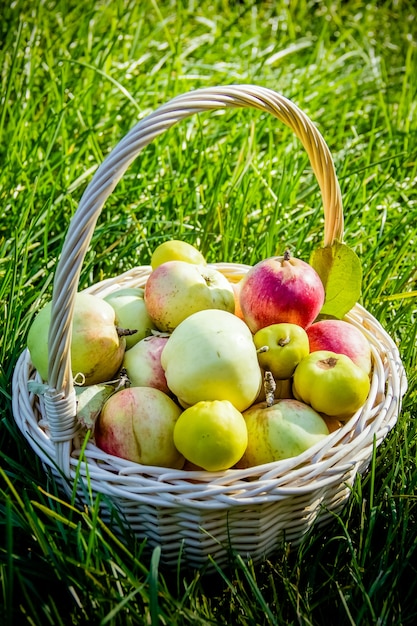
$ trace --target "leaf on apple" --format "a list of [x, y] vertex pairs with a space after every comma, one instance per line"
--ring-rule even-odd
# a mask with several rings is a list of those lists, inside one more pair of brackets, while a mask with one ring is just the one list
[[118, 376], [115, 380], [109, 381], [99, 384], [82, 387], [75, 384], [75, 389], [77, 400], [77, 418], [80, 424], [86, 428], [92, 430], [105, 402], [109, 399], [109, 397], [120, 390], [130, 386], [130, 381], [127, 375], [126, 369], [122, 368]]
[[28, 390], [29, 392], [34, 393], [34, 394], [39, 396], [44, 395], [46, 390], [47, 390], [48, 386], [46, 383], [42, 383], [35, 381], [30, 380], [27, 384]]
[[[97, 384], [83, 387], [79, 386], [75, 386], [77, 402], [77, 419], [82, 426], [89, 430], [93, 430], [96, 421], [106, 400], [115, 392], [115, 387], [110, 384]], [[28, 381], [28, 390], [37, 395], [44, 395], [48, 388], [48, 384], [39, 383], [35, 381]]]
[[337, 241], [330, 246], [322, 247], [312, 252], [310, 263], [320, 276], [325, 289], [325, 302], [320, 312], [321, 315], [328, 315], [341, 319], [358, 301], [361, 295], [362, 273], [361, 263], [355, 252], [345, 244]]
[[105, 384], [103, 385], [93, 385], [85, 387], [75, 387], [77, 399], [77, 418], [81, 425], [88, 429], [93, 429], [96, 421], [106, 400], [115, 392], [114, 386]]

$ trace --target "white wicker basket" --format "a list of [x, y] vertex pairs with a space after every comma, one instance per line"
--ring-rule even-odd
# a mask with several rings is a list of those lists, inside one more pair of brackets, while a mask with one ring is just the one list
[[[49, 390], [40, 397], [28, 390], [28, 380], [39, 380], [26, 349], [20, 356], [13, 376], [13, 411], [15, 420], [31, 447], [65, 490], [76, 489], [83, 502], [102, 493], [102, 516], [110, 520], [114, 505], [126, 523], [151, 547], [161, 545], [163, 563], [176, 566], [180, 553], [184, 564], [201, 568], [210, 554], [221, 566], [228, 558], [230, 549], [257, 562], [275, 551], [283, 540], [297, 544], [314, 523], [324, 524], [346, 502], [357, 474], [364, 472], [372, 457], [373, 451], [396, 423], [407, 384], [397, 347], [375, 318], [357, 304], [346, 318], [365, 333], [371, 345], [373, 360], [372, 384], [368, 400], [346, 425], [306, 452], [297, 457], [244, 470], [231, 470], [214, 473], [143, 466], [103, 453], [90, 440], [81, 456], [82, 439], [76, 418], [76, 405], [69, 350], [73, 309], [82, 264], [103, 205], [130, 164], [145, 146], [171, 126], [192, 114], [229, 107], [249, 107], [270, 113], [292, 129], [306, 150], [321, 191], [324, 210], [324, 245], [343, 239], [343, 216], [340, 190], [331, 155], [325, 141], [307, 116], [289, 100], [274, 91], [250, 85], [201, 89], [172, 99], [139, 122], [119, 143], [100, 166], [86, 190], [69, 227], [55, 275], [49, 351]], [[144, 286], [151, 268], [143, 266], [91, 286], [88, 291], [103, 296], [122, 286]], [[214, 265], [233, 282], [243, 275], [249, 267], [230, 263]]]

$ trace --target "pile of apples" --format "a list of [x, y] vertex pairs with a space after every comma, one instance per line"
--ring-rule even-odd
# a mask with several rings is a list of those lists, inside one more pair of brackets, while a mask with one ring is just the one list
[[[117, 288], [104, 298], [83, 292], [77, 294], [72, 326], [71, 360], [73, 377], [78, 397], [78, 420], [93, 431], [96, 445], [107, 453], [146, 465], [193, 470], [221, 471], [232, 468], [246, 468], [296, 456], [322, 440], [363, 406], [369, 394], [372, 363], [370, 345], [364, 334], [349, 322], [337, 319], [320, 319], [319, 315], [325, 300], [325, 291], [319, 276], [310, 264], [287, 254], [261, 260], [233, 284], [220, 270], [210, 266], [195, 247], [182, 241], [170, 240], [159, 245], [152, 254], [150, 274], [143, 288], [131, 287]], [[51, 311], [49, 302], [35, 319], [28, 334], [28, 347], [32, 362], [43, 380], [47, 382], [48, 364], [47, 340]]]

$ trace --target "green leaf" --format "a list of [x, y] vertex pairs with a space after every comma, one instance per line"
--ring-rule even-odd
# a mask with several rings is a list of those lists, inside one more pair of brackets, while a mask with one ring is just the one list
[[310, 263], [319, 275], [324, 285], [326, 297], [320, 314], [335, 317], [341, 319], [358, 301], [361, 295], [362, 273], [361, 263], [355, 252], [344, 243], [337, 242], [333, 244], [316, 250], [311, 255]]
[[83, 387], [83, 386], [74, 385], [77, 399], [77, 418], [81, 425], [87, 429], [94, 430], [95, 423], [101, 411], [104, 404], [111, 395], [124, 388], [130, 386], [130, 381], [127, 375], [126, 369], [122, 368], [117, 378], [113, 380], [98, 384]]
[[105, 402], [115, 391], [113, 386], [106, 384], [102, 384], [100, 385], [93, 385], [85, 387], [75, 387], [77, 398], [77, 417], [79, 422], [87, 429], [93, 429], [97, 418], [98, 417]]
[[30, 380], [27, 384], [28, 390], [33, 393], [39, 396], [44, 395], [46, 390], [47, 390], [48, 386], [46, 383], [41, 383], [36, 381]]

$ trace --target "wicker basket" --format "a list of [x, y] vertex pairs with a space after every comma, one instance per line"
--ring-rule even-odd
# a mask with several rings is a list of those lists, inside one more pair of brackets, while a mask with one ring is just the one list
[[[379, 445], [396, 422], [407, 383], [397, 347], [375, 318], [357, 304], [347, 316], [348, 320], [363, 331], [371, 344], [373, 360], [371, 391], [365, 405], [340, 429], [298, 457], [243, 470], [231, 470], [214, 473], [144, 466], [105, 454], [89, 441], [81, 455], [82, 437], [76, 418], [76, 400], [72, 381], [69, 349], [73, 309], [82, 264], [103, 205], [130, 164], [145, 146], [171, 126], [192, 114], [229, 107], [249, 107], [270, 113], [292, 129], [306, 150], [321, 191], [324, 210], [324, 245], [343, 239], [343, 219], [341, 195], [331, 155], [321, 135], [306, 115], [289, 100], [269, 89], [248, 85], [202, 89], [174, 98], [137, 123], [102, 163], [85, 192], [70, 225], [55, 274], [49, 352], [49, 387], [45, 395], [38, 396], [28, 390], [28, 380], [39, 380], [26, 349], [19, 357], [13, 377], [13, 413], [20, 430], [43, 463], [46, 471], [51, 472], [64, 490], [76, 489], [82, 502], [101, 493], [103, 518], [110, 520], [115, 506], [125, 523], [151, 547], [161, 545], [163, 563], [177, 566], [179, 554], [186, 565], [202, 567], [210, 554], [221, 566], [228, 558], [230, 549], [256, 562], [276, 551], [283, 540], [297, 544], [314, 524], [324, 524], [342, 507], [348, 498], [357, 473], [363, 473], [370, 462], [375, 445]], [[143, 266], [91, 286], [88, 291], [102, 297], [120, 287], [144, 285], [152, 268]], [[233, 282], [250, 268], [235, 264], [214, 264]]]

